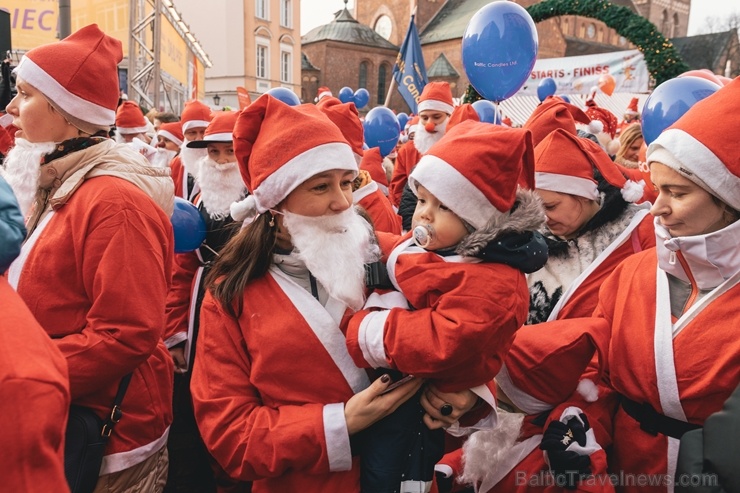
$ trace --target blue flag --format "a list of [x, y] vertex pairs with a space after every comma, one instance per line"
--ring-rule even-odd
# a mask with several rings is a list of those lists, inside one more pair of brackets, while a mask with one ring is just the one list
[[393, 69], [393, 76], [398, 86], [398, 90], [410, 108], [411, 112], [417, 114], [417, 102], [425, 85], [428, 81], [418, 32], [412, 15], [408, 30]]

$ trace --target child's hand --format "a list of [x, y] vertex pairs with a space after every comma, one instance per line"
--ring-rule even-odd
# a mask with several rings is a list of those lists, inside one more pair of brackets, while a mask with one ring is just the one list
[[439, 391], [434, 385], [428, 385], [422, 395], [420, 401], [426, 412], [423, 419], [429, 429], [445, 428], [453, 424], [476, 405], [478, 396], [469, 390], [448, 393]]
[[414, 395], [423, 383], [422, 379], [414, 378], [391, 391], [384, 393], [391, 384], [391, 379], [387, 374], [377, 379], [366, 389], [354, 395], [345, 405], [345, 415], [348, 431], [350, 436], [368, 427], [393, 412], [403, 403]]

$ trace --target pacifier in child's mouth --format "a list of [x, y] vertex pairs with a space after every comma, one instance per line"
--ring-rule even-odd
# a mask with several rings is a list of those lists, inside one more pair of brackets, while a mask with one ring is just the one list
[[412, 233], [414, 242], [416, 245], [422, 248], [426, 248], [433, 242], [434, 238], [434, 230], [432, 226], [428, 224], [423, 225], [419, 225], [414, 228]]

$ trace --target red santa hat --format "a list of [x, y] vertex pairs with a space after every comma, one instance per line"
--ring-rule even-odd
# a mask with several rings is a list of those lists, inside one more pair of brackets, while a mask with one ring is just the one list
[[618, 120], [616, 116], [608, 110], [597, 105], [593, 99], [591, 99], [586, 102], [586, 109], [585, 113], [590, 120], [588, 127], [589, 132], [595, 135], [603, 132], [609, 135], [611, 139], [614, 139], [618, 128]]
[[246, 199], [231, 206], [232, 217], [237, 221], [245, 220], [265, 212], [279, 204], [299, 185], [318, 173], [336, 169], [357, 171], [357, 165], [351, 148], [336, 125], [313, 104], [290, 106], [268, 94], [264, 94], [239, 114], [234, 131], [234, 146], [242, 178], [250, 193]]
[[184, 133], [193, 128], [206, 128], [212, 119], [211, 110], [206, 104], [196, 100], [192, 100], [185, 103], [181, 116], [182, 131]]
[[7, 153], [14, 144], [15, 140], [15, 132], [18, 130], [12, 124], [13, 119], [12, 115], [6, 113], [0, 116], [0, 154], [6, 155]]
[[237, 111], [218, 111], [213, 113], [213, 118], [204, 132], [204, 139], [192, 141], [185, 145], [190, 148], [205, 148], [210, 143], [231, 143], [233, 140], [233, 133], [239, 112]]
[[[588, 402], [597, 401], [598, 392], [594, 382], [599, 380], [606, 363], [610, 332], [608, 323], [604, 319], [592, 318], [552, 321], [553, 326], [545, 329], [538, 325], [526, 325], [517, 330], [512, 345], [496, 378], [497, 384], [513, 404], [528, 414], [537, 414], [551, 409], [568, 399], [576, 389]], [[588, 379], [581, 380], [594, 355], [598, 354], [598, 367], [587, 375]]]
[[407, 134], [408, 135], [412, 135], [410, 134], [415, 133], [420, 120], [419, 116], [415, 115], [408, 121], [406, 127], [405, 125], [405, 130]]
[[107, 128], [114, 124], [119, 96], [118, 64], [123, 58], [122, 45], [120, 41], [103, 33], [95, 23], [82, 28], [61, 41], [33, 48], [25, 54], [15, 71], [17, 76], [44, 94], [51, 104], [61, 109], [63, 113], [97, 128]]
[[577, 135], [576, 122], [588, 125], [591, 120], [584, 112], [577, 107], [557, 97], [548, 96], [539, 106], [538, 105], [523, 126], [523, 128], [528, 129], [532, 132], [533, 144], [536, 146], [549, 134], [556, 129], [561, 128], [574, 135]]
[[320, 101], [325, 97], [329, 96], [333, 96], [333, 95], [330, 89], [326, 86], [322, 86], [318, 88], [316, 102]]
[[639, 100], [637, 97], [633, 97], [630, 102], [625, 111], [625, 115], [629, 115], [633, 116], [638, 114], [638, 106]]
[[594, 168], [598, 169], [605, 180], [612, 185], [620, 189], [625, 202], [634, 202], [640, 199], [644, 192], [644, 182], [637, 183], [626, 178], [602, 148], [591, 140], [578, 137], [563, 129], [557, 129], [546, 137], [535, 149], [535, 187], [539, 189], [579, 196], [594, 200], [599, 200], [598, 184], [594, 178]]
[[164, 123], [160, 125], [157, 135], [165, 138], [176, 144], [178, 147], [182, 145], [184, 139], [181, 122], [172, 122], [168, 123]]
[[387, 176], [383, 164], [383, 159], [379, 147], [374, 147], [364, 151], [363, 157], [360, 163], [359, 169], [367, 171], [370, 175], [373, 181], [376, 182], [384, 194], [388, 195], [388, 185]]
[[648, 163], [657, 162], [667, 166], [698, 185], [708, 192], [736, 210], [740, 210], [740, 139], [734, 138], [718, 130], [716, 122], [722, 122], [728, 128], [737, 128], [740, 123], [740, 77], [734, 80], [710, 96], [696, 103], [680, 118], [671, 126], [660, 134], [648, 147], [647, 156]]
[[445, 82], [430, 82], [425, 85], [418, 102], [418, 113], [427, 110], [435, 110], [450, 114], [452, 113], [454, 106], [452, 95], [449, 83]]
[[362, 123], [359, 118], [359, 114], [354, 103], [342, 103], [338, 98], [332, 97], [325, 97], [316, 105], [340, 130], [351, 147], [358, 163], [362, 160], [364, 152], [363, 146], [364, 142], [364, 131]]
[[124, 101], [118, 108], [116, 112], [115, 122], [117, 131], [122, 134], [133, 134], [144, 133], [150, 128], [147, 124], [147, 121], [139, 105], [132, 101]]
[[480, 121], [479, 116], [471, 104], [466, 103], [461, 105], [454, 108], [448, 120], [446, 129], [447, 131], [456, 125], [462, 122], [467, 120]]
[[420, 184], [457, 215], [476, 229], [483, 229], [490, 219], [502, 212], [508, 212], [515, 203], [517, 187], [525, 170], [533, 171], [533, 153], [530, 131], [515, 129], [468, 120], [455, 126], [421, 158], [409, 177], [409, 185], [415, 194]]

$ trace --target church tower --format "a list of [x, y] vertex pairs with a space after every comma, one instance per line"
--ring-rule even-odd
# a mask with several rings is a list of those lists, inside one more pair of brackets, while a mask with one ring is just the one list
[[354, 15], [358, 22], [371, 27], [379, 34], [394, 44], [400, 46], [402, 43], [407, 30], [411, 14], [416, 6], [416, 24], [419, 31], [435, 16], [445, 3], [445, 0], [398, 0], [391, 2], [384, 0], [355, 0]]
[[667, 38], [683, 37], [687, 36], [689, 16], [691, 4], [691, 0], [631, 0], [641, 15], [651, 21], [660, 31]]

